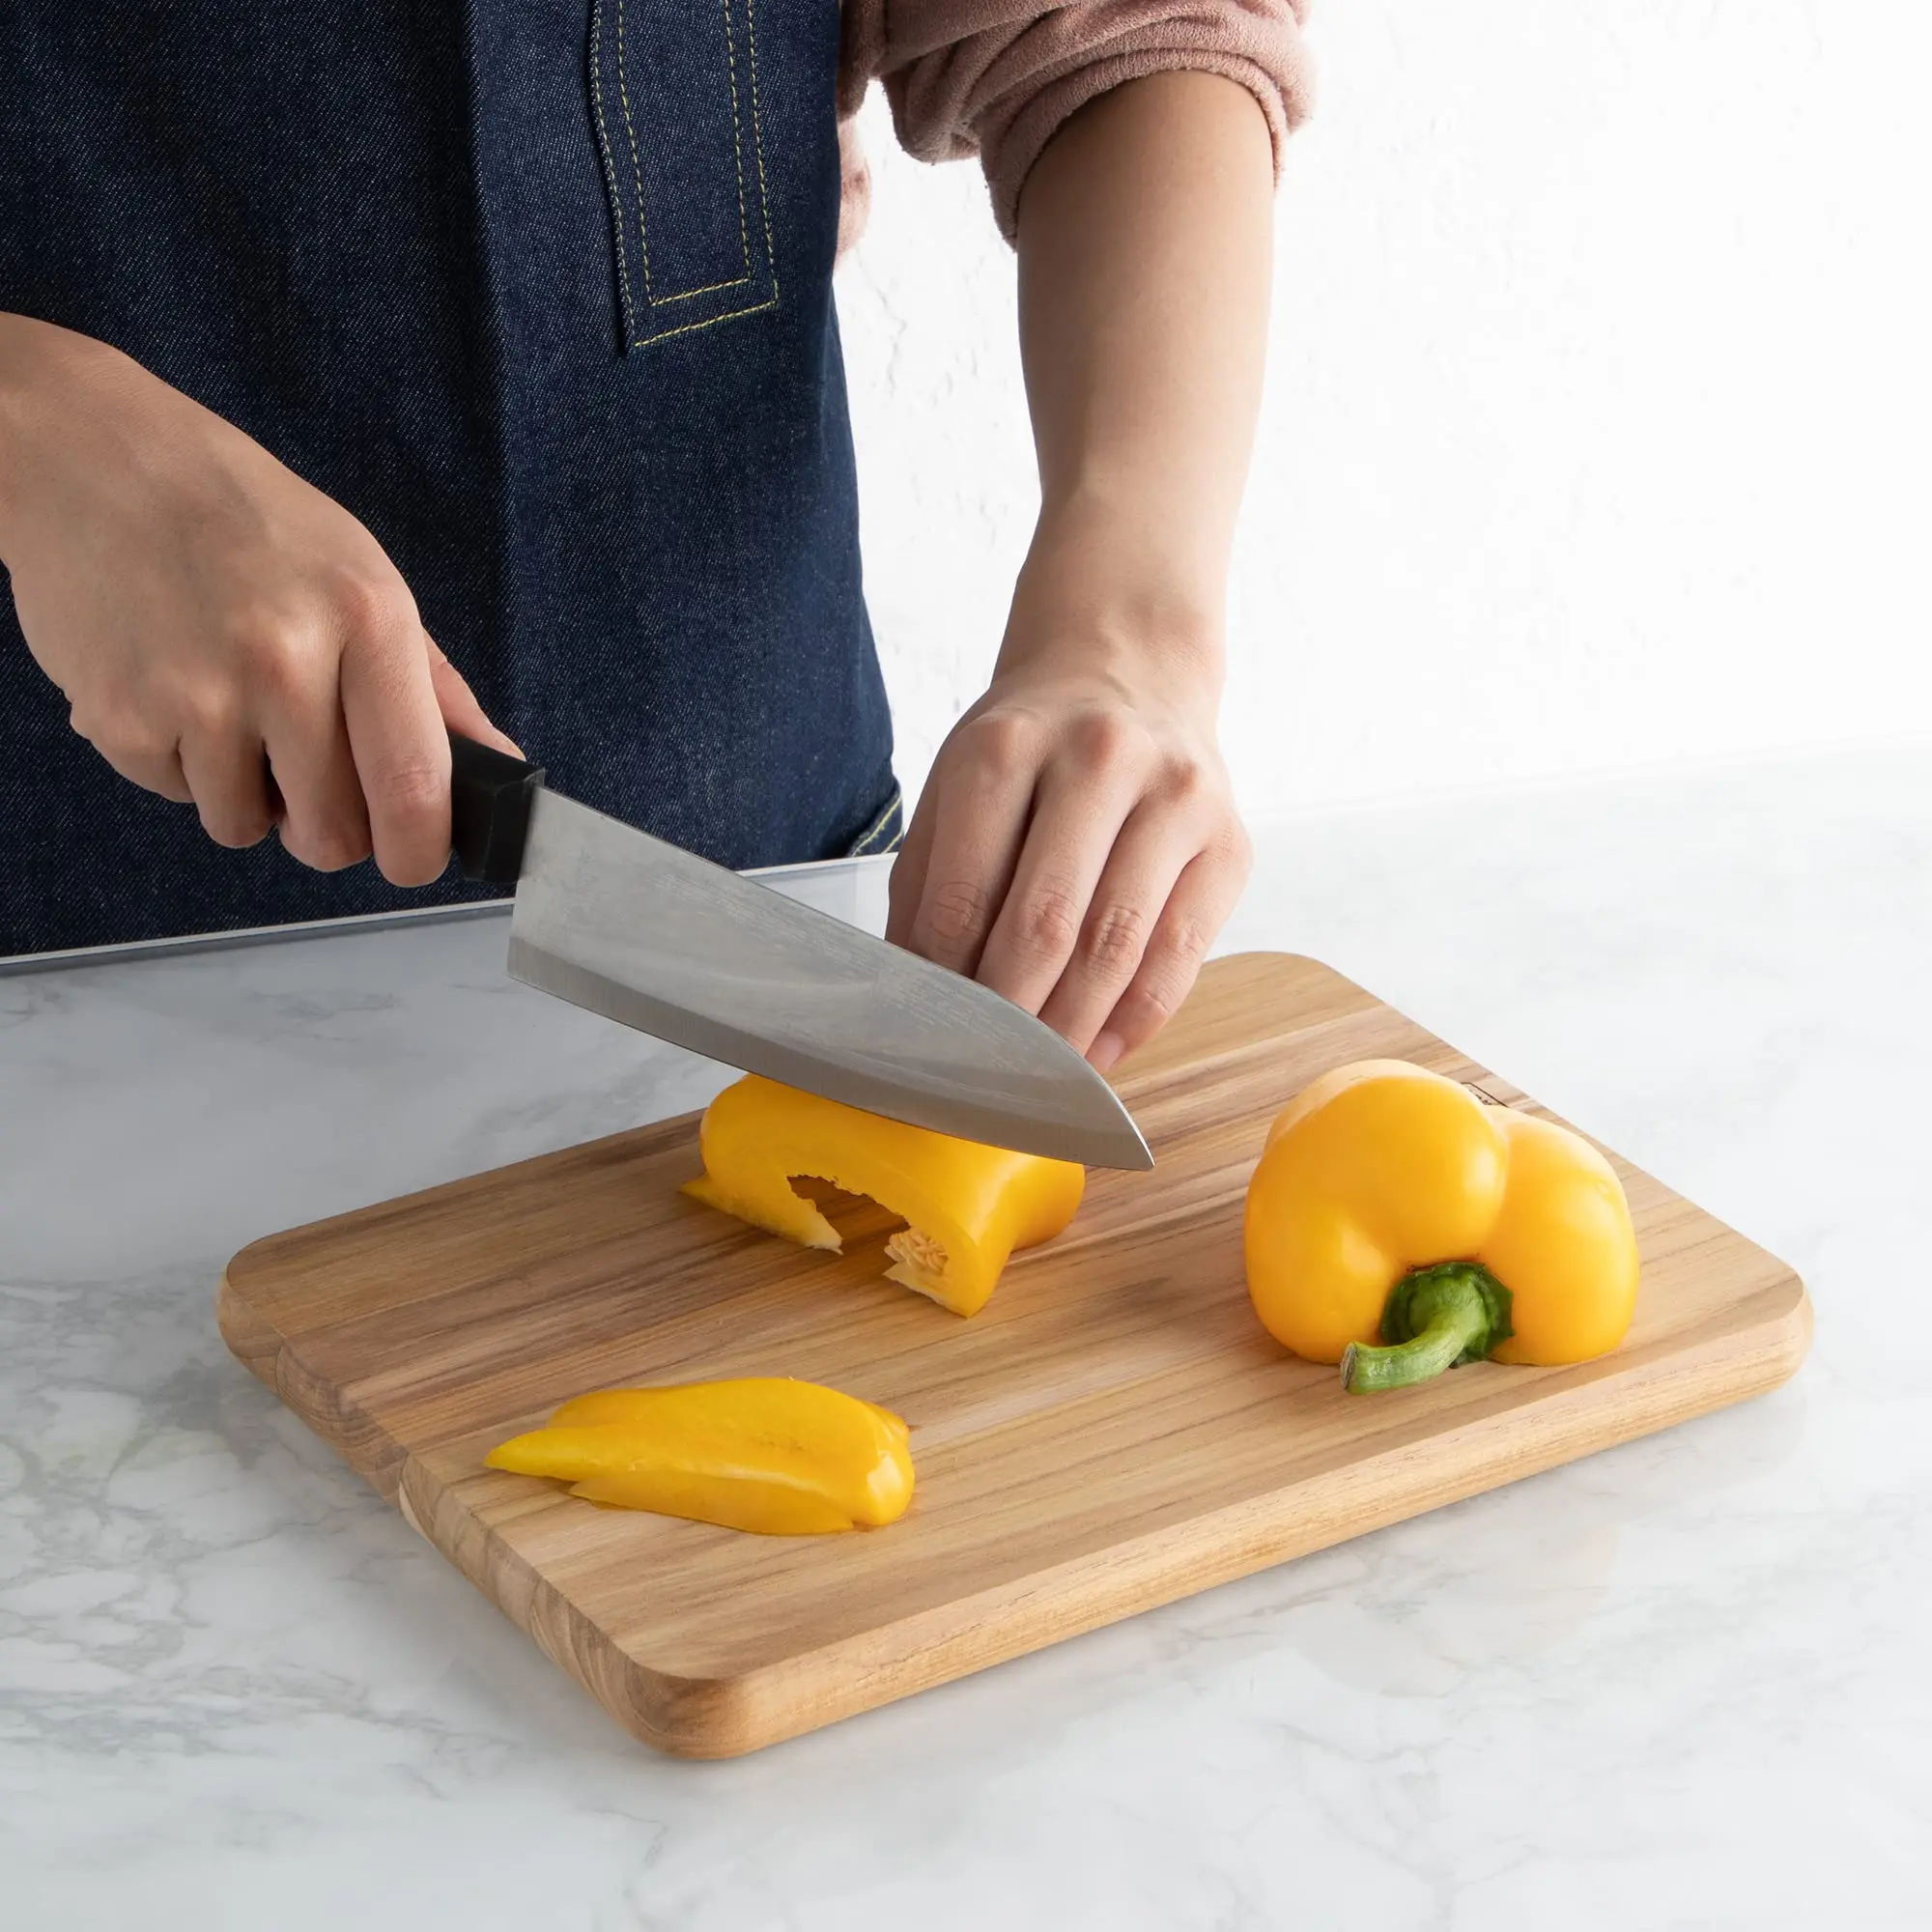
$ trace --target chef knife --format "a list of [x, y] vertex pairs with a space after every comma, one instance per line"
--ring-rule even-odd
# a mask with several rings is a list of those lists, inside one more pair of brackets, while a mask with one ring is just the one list
[[1146, 1170], [1153, 1164], [1144, 1139], [1113, 1089], [1060, 1035], [988, 988], [547, 788], [542, 769], [452, 733], [452, 844], [467, 878], [516, 886], [508, 952], [509, 975], [545, 992], [706, 1057], [891, 1118], [979, 1142], [1101, 1166]]

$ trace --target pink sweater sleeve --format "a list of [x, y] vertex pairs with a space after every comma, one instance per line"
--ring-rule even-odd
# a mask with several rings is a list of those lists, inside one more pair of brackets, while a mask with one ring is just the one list
[[912, 156], [930, 161], [980, 154], [1001, 231], [1013, 237], [1021, 189], [1034, 161], [1064, 122], [1088, 101], [1127, 80], [1162, 71], [1194, 70], [1221, 73], [1250, 89], [1269, 121], [1278, 165], [1284, 141], [1311, 102], [1311, 72], [1299, 30], [1308, 0], [845, 0], [839, 102], [847, 187], [841, 228], [855, 233], [862, 222], [867, 186], [850, 120], [874, 76], [884, 80], [901, 142]]

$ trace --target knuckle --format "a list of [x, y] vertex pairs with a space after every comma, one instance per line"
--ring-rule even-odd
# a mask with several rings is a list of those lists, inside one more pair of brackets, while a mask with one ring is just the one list
[[1245, 881], [1253, 865], [1253, 842], [1248, 831], [1233, 809], [1229, 808], [1218, 815], [1200, 849], [1200, 855], [1236, 893]]
[[1192, 981], [1192, 975], [1176, 972], [1157, 972], [1144, 976], [1129, 994], [1129, 1003], [1138, 1009], [1142, 1024], [1151, 1027], [1162, 1026], [1179, 1009]]
[[239, 695], [231, 684], [208, 684], [181, 693], [176, 707], [185, 735], [207, 741], [220, 741], [231, 737], [239, 730], [242, 718], [242, 707]]
[[1014, 934], [1016, 948], [1026, 955], [1037, 958], [1062, 958], [1071, 952], [1079, 937], [1082, 903], [1070, 888], [1063, 883], [1043, 884], [1030, 892], [1018, 909]]
[[1139, 907], [1119, 903], [1107, 906], [1098, 917], [1090, 922], [1083, 936], [1082, 952], [1088, 963], [1103, 974], [1117, 977], [1131, 970], [1139, 963], [1146, 947], [1146, 917]]
[[967, 728], [967, 742], [976, 762], [997, 774], [1011, 774], [1025, 769], [1037, 759], [1038, 731], [1033, 720], [1016, 712], [990, 712], [972, 722]]
[[1203, 763], [1194, 758], [1178, 758], [1169, 762], [1161, 776], [1160, 791], [1167, 804], [1183, 809], [1192, 809], [1207, 803], [1217, 791], [1216, 783]]
[[983, 887], [967, 881], [950, 881], [930, 893], [916, 926], [921, 937], [950, 947], [971, 944], [983, 936], [988, 924], [991, 911], [990, 895]]
[[292, 612], [257, 607], [238, 615], [229, 625], [229, 640], [237, 674], [250, 691], [273, 705], [283, 705], [298, 698], [310, 681], [310, 668], [317, 655], [314, 630]]
[[244, 644], [242, 654], [251, 686], [271, 707], [286, 708], [300, 697], [310, 682], [308, 670], [312, 653], [292, 625], [273, 633], [257, 633]]
[[271, 603], [251, 601], [230, 611], [226, 624], [227, 637], [237, 656], [255, 670], [273, 670], [298, 654], [303, 625], [291, 610]]
[[313, 813], [285, 822], [281, 831], [282, 842], [292, 855], [313, 869], [331, 873], [345, 869], [371, 856], [371, 838], [367, 821], [336, 810], [320, 815]]
[[1212, 943], [1213, 931], [1197, 920], [1183, 918], [1163, 923], [1151, 946], [1127, 998], [1154, 1027], [1165, 1023], [1181, 1006]]
[[1185, 970], [1191, 978], [1193, 972], [1206, 957], [1213, 938], [1211, 930], [1202, 923], [1190, 918], [1180, 918], [1172, 923], [1164, 932], [1161, 952], [1164, 959]]
[[405, 821], [430, 818], [444, 809], [448, 790], [447, 775], [428, 763], [406, 763], [384, 768], [365, 780], [372, 807], [391, 818]]
[[347, 569], [338, 573], [328, 585], [328, 597], [337, 629], [348, 638], [383, 642], [418, 632], [420, 626], [414, 603], [404, 582], [369, 571]]
[[1116, 710], [1087, 712], [1070, 726], [1067, 743], [1072, 753], [1084, 766], [1095, 769], [1109, 769], [1137, 760], [1147, 750], [1147, 736], [1144, 726]]

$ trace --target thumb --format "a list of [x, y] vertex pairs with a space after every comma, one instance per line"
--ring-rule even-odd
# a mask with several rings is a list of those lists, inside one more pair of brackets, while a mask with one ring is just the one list
[[465, 679], [427, 632], [423, 633], [435, 696], [448, 730], [522, 758], [522, 749], [490, 721]]

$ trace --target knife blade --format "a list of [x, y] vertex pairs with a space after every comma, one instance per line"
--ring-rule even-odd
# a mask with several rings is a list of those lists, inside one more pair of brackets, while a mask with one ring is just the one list
[[1061, 1036], [991, 989], [547, 788], [541, 769], [452, 734], [452, 843], [466, 877], [516, 885], [508, 952], [510, 977], [563, 1000], [718, 1061], [879, 1114], [970, 1140], [1099, 1166], [1150, 1169], [1153, 1158], [1114, 1089]]

